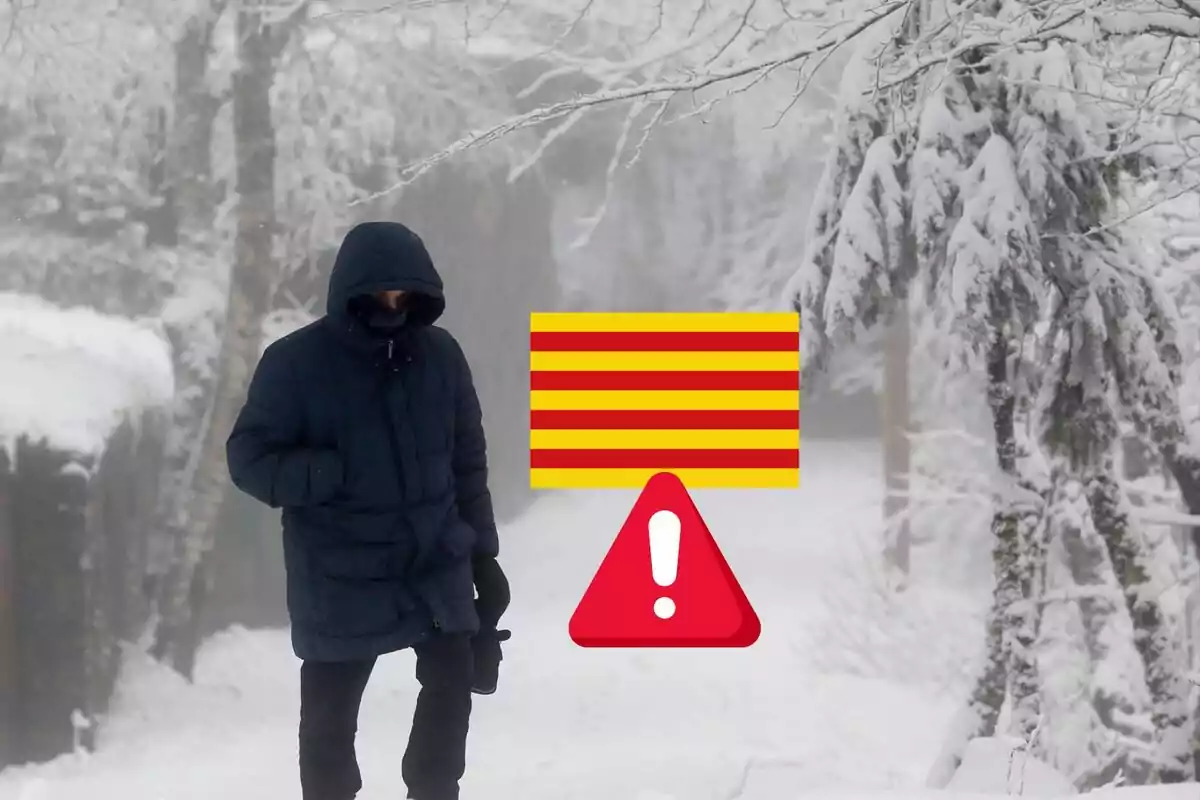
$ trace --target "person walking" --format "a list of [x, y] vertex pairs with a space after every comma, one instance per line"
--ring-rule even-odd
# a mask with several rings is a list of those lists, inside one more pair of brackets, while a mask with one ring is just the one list
[[352, 800], [363, 786], [354, 746], [361, 699], [377, 659], [386, 653], [413, 648], [419, 692], [401, 772], [411, 800], [457, 800], [464, 771], [472, 694], [494, 693], [507, 630], [497, 628], [510, 599], [508, 582], [497, 560], [499, 545], [488, 481], [487, 451], [480, 405], [467, 359], [453, 335], [434, 324], [446, 308], [442, 281], [420, 236], [397, 222], [366, 222], [351, 229], [340, 246], [330, 278], [326, 316], [268, 346], [255, 369], [243, 407], [227, 442], [228, 469], [235, 487], [281, 512], [291, 639], [300, 667], [299, 769], [303, 800]]

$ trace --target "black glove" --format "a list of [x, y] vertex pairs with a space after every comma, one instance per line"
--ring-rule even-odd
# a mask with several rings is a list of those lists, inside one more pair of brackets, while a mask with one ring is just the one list
[[481, 630], [472, 638], [474, 665], [474, 677], [472, 691], [477, 694], [488, 695], [496, 691], [498, 680], [499, 665], [503, 657], [501, 643], [510, 640], [511, 631], [496, 628], [510, 601], [509, 586], [505, 575], [494, 557], [473, 560], [473, 569], [477, 598], [475, 602]]
[[510, 630], [498, 630], [482, 631], [473, 638], [472, 643], [474, 666], [472, 692], [481, 695], [489, 695], [496, 692], [500, 662], [503, 658], [501, 642], [508, 641], [511, 635]]

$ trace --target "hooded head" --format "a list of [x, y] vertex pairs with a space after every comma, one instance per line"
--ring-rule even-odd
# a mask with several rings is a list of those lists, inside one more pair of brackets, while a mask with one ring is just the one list
[[327, 306], [329, 316], [339, 319], [351, 317], [354, 299], [389, 291], [402, 291], [406, 293], [407, 318], [410, 324], [429, 325], [436, 321], [445, 310], [443, 283], [422, 240], [406, 226], [395, 222], [377, 221], [358, 224], [345, 237], [338, 251], [330, 278]]

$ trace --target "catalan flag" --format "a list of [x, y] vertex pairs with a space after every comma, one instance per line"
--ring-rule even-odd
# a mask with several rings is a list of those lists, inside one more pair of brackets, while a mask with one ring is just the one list
[[531, 315], [531, 488], [642, 488], [655, 472], [674, 472], [689, 488], [796, 488], [799, 484], [799, 315], [794, 313], [536, 313]]

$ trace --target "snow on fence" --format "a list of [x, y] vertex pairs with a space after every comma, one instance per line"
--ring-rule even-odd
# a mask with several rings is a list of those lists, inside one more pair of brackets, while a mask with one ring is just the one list
[[120, 659], [120, 642], [137, 636], [149, 612], [143, 587], [146, 539], [153, 525], [166, 419], [164, 410], [174, 391], [168, 343], [156, 332], [133, 322], [82, 309], [61, 310], [32, 297], [0, 293], [0, 765], [45, 760], [91, 743], [111, 695]]

